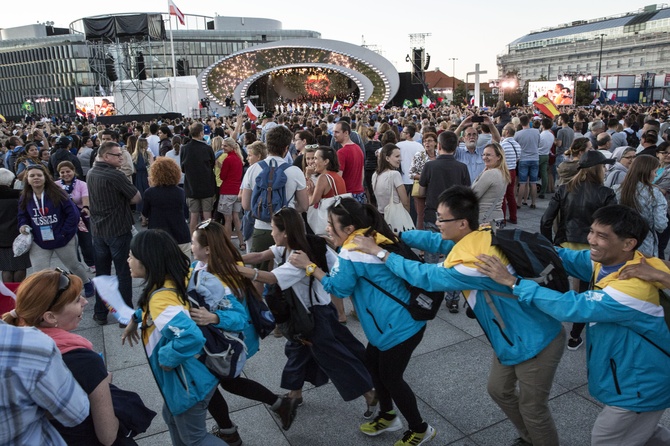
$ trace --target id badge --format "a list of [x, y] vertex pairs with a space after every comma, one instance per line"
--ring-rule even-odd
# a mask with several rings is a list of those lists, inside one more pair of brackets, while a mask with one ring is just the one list
[[48, 226], [40, 226], [41, 236], [42, 240], [45, 241], [53, 241], [55, 240], [53, 231], [51, 226], [50, 225]]

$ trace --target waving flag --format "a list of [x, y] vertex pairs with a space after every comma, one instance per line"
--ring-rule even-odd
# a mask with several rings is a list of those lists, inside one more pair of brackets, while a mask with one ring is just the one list
[[245, 112], [246, 112], [250, 120], [255, 121], [257, 120], [260, 115], [260, 113], [257, 109], [251, 102], [252, 101], [247, 101], [245, 108]]
[[335, 96], [331, 105], [331, 113], [333, 113], [337, 111], [340, 107], [340, 104], [336, 97], [337, 96]]
[[546, 96], [543, 96], [538, 98], [533, 102], [533, 106], [537, 108], [541, 112], [547, 116], [553, 119], [560, 114], [555, 104]]
[[170, 15], [172, 15], [176, 16], [179, 21], [182, 25], [185, 25], [184, 15], [180, 10], [173, 2], [172, 0], [168, 0], [169, 12]]

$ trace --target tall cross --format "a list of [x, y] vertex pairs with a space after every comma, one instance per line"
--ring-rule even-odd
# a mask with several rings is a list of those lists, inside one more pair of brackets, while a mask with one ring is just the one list
[[[478, 107], [480, 106], [480, 85], [479, 74], [487, 74], [486, 70], [480, 72], [480, 64], [475, 64], [475, 71], [467, 73], [467, 76], [475, 74], [474, 97], [475, 100], [474, 105]], [[466, 87], [467, 90], [467, 84]]]

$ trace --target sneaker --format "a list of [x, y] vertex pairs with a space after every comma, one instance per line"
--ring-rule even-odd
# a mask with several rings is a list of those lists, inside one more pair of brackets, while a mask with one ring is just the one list
[[376, 396], [375, 397], [371, 403], [367, 405], [366, 411], [364, 412], [363, 417], [365, 419], [371, 419], [373, 416], [377, 411], [379, 404], [379, 402]]
[[583, 339], [580, 337], [576, 338], [571, 338], [568, 340], [567, 347], [568, 350], [573, 351], [577, 350], [581, 347], [583, 343]]
[[369, 436], [376, 436], [388, 431], [388, 432], [395, 431], [402, 429], [402, 423], [397, 415], [394, 415], [393, 419], [389, 420], [385, 419], [381, 414], [375, 417], [372, 421], [362, 424], [360, 427], [361, 432]]
[[281, 421], [282, 425], [282, 429], [286, 431], [290, 429], [296, 415], [298, 403], [297, 399], [282, 397], [281, 403], [278, 409], [274, 411], [279, 417]]
[[[295, 399], [297, 402], [297, 406], [299, 407], [303, 405], [303, 401], [304, 402], [302, 397], [298, 397], [300, 398], [292, 398]], [[285, 398], [290, 398], [289, 393], [287, 393], [282, 396]]]
[[426, 431], [422, 433], [414, 432], [410, 430], [405, 431], [403, 438], [395, 443], [394, 446], [418, 446], [426, 443], [433, 439], [436, 435], [436, 430], [432, 426], [428, 425]]
[[88, 282], [84, 284], [84, 294], [86, 298], [90, 298], [94, 296], [95, 295], [95, 291], [94, 287], [93, 282], [89, 280]]
[[99, 315], [94, 314], [93, 316], [93, 320], [99, 325], [106, 325], [107, 323], [107, 317], [97, 316]]
[[230, 446], [242, 446], [242, 441], [239, 434], [237, 430], [237, 426], [227, 429], [221, 429], [215, 425], [210, 433], [214, 436], [223, 440]]
[[457, 300], [450, 300], [452, 301], [447, 301], [447, 307], [449, 310], [449, 312], [454, 314], [459, 313], [459, 305]]
[[510, 446], [532, 446], [532, 443], [526, 441], [522, 438], [520, 437], [516, 439], [515, 440]]

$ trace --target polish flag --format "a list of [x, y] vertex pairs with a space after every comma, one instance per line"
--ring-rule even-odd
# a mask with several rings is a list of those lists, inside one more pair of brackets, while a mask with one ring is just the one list
[[247, 101], [246, 105], [245, 110], [250, 120], [255, 121], [257, 120], [260, 115], [259, 111], [256, 108], [251, 102], [252, 101]]
[[172, 15], [176, 16], [179, 21], [182, 25], [185, 25], [184, 15], [180, 10], [173, 2], [172, 0], [168, 0], [169, 12], [170, 15]]

